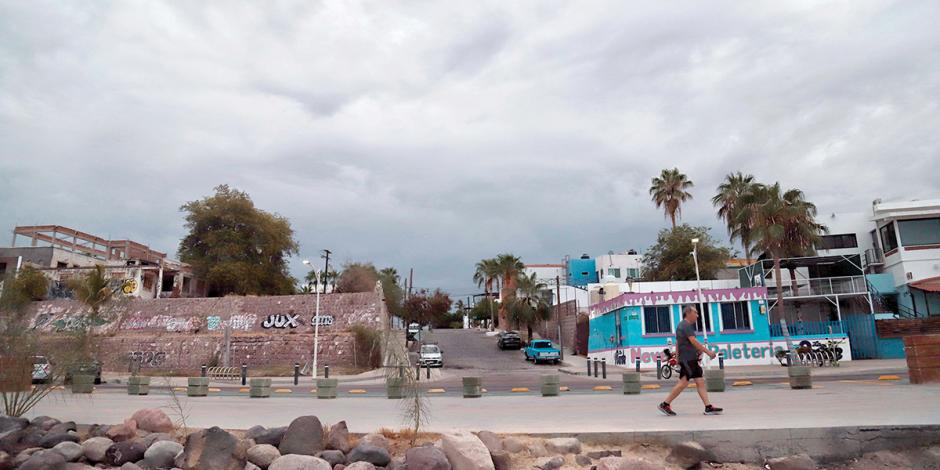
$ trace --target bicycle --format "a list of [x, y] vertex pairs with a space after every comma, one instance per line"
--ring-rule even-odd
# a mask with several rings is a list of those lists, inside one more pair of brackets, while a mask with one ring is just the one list
[[666, 348], [663, 352], [666, 358], [666, 362], [660, 367], [660, 374], [663, 379], [670, 379], [674, 371], [677, 374], [681, 371], [678, 362], [677, 357], [670, 349]]

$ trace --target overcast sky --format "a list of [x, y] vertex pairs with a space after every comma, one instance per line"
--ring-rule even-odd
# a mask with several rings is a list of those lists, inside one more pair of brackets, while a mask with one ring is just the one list
[[648, 199], [649, 178], [675, 165], [695, 182], [694, 201], [683, 210], [683, 221], [714, 226], [715, 235], [726, 238], [708, 201], [724, 174], [739, 170], [804, 191], [823, 211], [869, 211], [872, 199], [940, 198], [940, 2], [663, 2], [537, 1], [216, 2], [96, 1], [68, 2], [0, 0], [0, 230], [8, 235], [15, 224], [59, 224], [113, 238], [130, 238], [174, 254], [183, 232], [180, 204], [206, 195], [223, 182], [248, 192], [259, 207], [289, 217], [303, 254], [290, 262], [295, 277], [305, 273], [300, 260], [329, 247], [338, 261], [369, 261], [404, 272], [414, 266], [416, 287], [443, 287], [460, 297], [474, 291], [470, 278], [475, 260], [511, 251], [529, 262], [557, 262], [564, 256], [648, 247], [667, 221]]

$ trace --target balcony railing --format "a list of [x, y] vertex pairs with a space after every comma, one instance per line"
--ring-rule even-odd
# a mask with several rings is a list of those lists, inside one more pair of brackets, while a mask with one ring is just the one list
[[884, 255], [883, 251], [879, 248], [879, 249], [870, 248], [865, 250], [864, 255], [864, 266], [879, 265], [884, 265]]
[[[841, 294], [863, 294], [868, 292], [867, 288], [867, 284], [864, 276], [847, 276], [843, 277], [815, 278], [807, 279], [798, 279], [795, 290], [791, 280], [784, 280], [782, 288], [784, 298], [816, 296], [823, 296]], [[768, 280], [768, 298], [772, 299], [777, 296], [776, 284], [772, 281]]]
[[[788, 331], [790, 336], [816, 335], [847, 334], [842, 321], [822, 321], [820, 322], [795, 322], [788, 325]], [[770, 335], [774, 338], [780, 338], [784, 337], [781, 324], [770, 324]]]

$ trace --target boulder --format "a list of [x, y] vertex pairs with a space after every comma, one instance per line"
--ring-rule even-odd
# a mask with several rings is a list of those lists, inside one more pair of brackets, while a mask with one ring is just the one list
[[346, 456], [342, 451], [338, 450], [325, 450], [318, 453], [316, 456], [326, 461], [333, 467], [339, 464], [345, 465], [347, 461]]
[[542, 458], [535, 462], [535, 466], [542, 470], [557, 470], [563, 466], [565, 462], [564, 458], [560, 456], [557, 456], [549, 458]]
[[697, 466], [701, 462], [711, 459], [711, 453], [706, 450], [701, 444], [691, 441], [687, 441], [674, 446], [667, 458], [667, 462], [672, 463], [682, 468], [686, 469]]
[[442, 438], [443, 444], [443, 450], [454, 470], [494, 470], [495, 468], [489, 451], [480, 439], [476, 436], [468, 432], [462, 431], [444, 434]]
[[312, 456], [295, 454], [283, 455], [275, 460], [268, 468], [268, 470], [331, 470], [331, 468], [325, 460]]
[[620, 457], [622, 456], [622, 451], [618, 449], [616, 450], [610, 450], [590, 451], [586, 453], [586, 456], [591, 459], [598, 459], [611, 456]]
[[380, 434], [374, 433], [370, 433], [360, 438], [357, 444], [366, 444], [371, 445], [382, 448], [389, 452], [390, 449], [390, 444], [387, 438]]
[[271, 464], [275, 460], [282, 455], [277, 448], [269, 444], [257, 444], [247, 449], [246, 457], [248, 461], [256, 465], [262, 469], [267, 469]]
[[107, 432], [111, 426], [109, 425], [92, 424], [89, 428], [86, 434], [87, 437], [105, 437]]
[[137, 435], [137, 428], [136, 421], [130, 420], [126, 420], [123, 424], [110, 426], [106, 432], [105, 436], [116, 442], [128, 440], [135, 438]]
[[584, 466], [589, 466], [593, 463], [591, 458], [586, 455], [582, 454], [578, 454], [575, 458], [575, 462], [579, 465]]
[[53, 434], [66, 433], [72, 431], [76, 431], [77, 427], [74, 421], [69, 421], [67, 422], [61, 422], [54, 425], [47, 432]]
[[407, 470], [408, 468], [403, 457], [393, 457], [392, 461], [385, 467], [385, 470]]
[[140, 466], [132, 462], [125, 462], [120, 468], [120, 470], [144, 470]]
[[527, 448], [528, 452], [531, 457], [545, 457], [549, 455], [548, 451], [543, 443], [539, 442], [535, 442], [530, 444]]
[[507, 452], [503, 450], [499, 450], [497, 451], [491, 451], [491, 456], [495, 469], [496, 470], [511, 470], [512, 466], [512, 462], [511, 455]]
[[816, 470], [816, 464], [814, 460], [806, 454], [799, 454], [794, 455], [768, 459], [767, 464], [770, 470]]
[[138, 429], [150, 432], [166, 433], [172, 431], [175, 427], [173, 423], [167, 415], [162, 410], [155, 408], [139, 409], [132, 415], [131, 419], [135, 421]]
[[149, 448], [152, 445], [157, 442], [164, 441], [171, 441], [175, 442], [175, 438], [169, 434], [165, 433], [152, 433], [139, 439]]
[[30, 421], [24, 418], [11, 417], [0, 415], [0, 434], [2, 434], [11, 431], [20, 430], [26, 428], [30, 423]]
[[250, 438], [254, 440], [256, 444], [267, 444], [279, 447], [282, 440], [288, 428], [286, 427], [277, 427], [264, 430], [257, 435], [249, 436], [246, 434], [245, 438]]
[[187, 436], [183, 451], [176, 459], [175, 463], [177, 467], [193, 470], [240, 470], [243, 465], [234, 455], [239, 439], [219, 427], [214, 427], [192, 433]]
[[11, 470], [13, 467], [13, 458], [7, 453], [3, 451], [0, 451], [0, 470]]
[[558, 454], [581, 454], [581, 442], [575, 438], [553, 438], [545, 441], [545, 444], [548, 451]]
[[384, 448], [369, 444], [360, 442], [355, 448], [353, 448], [347, 456], [347, 462], [352, 463], [361, 461], [370, 463], [376, 466], [384, 467], [391, 461], [391, 457], [388, 451]]
[[85, 454], [82, 446], [76, 442], [68, 441], [63, 441], [53, 447], [52, 450], [58, 452], [65, 458], [66, 462], [75, 462]]
[[103, 462], [105, 459], [107, 450], [115, 443], [111, 439], [104, 437], [93, 437], [85, 440], [81, 445], [83, 449], [84, 457], [89, 461], [93, 463]]
[[526, 447], [521, 440], [513, 437], [507, 437], [502, 440], [502, 448], [506, 451], [514, 454], [519, 453], [526, 449]]
[[596, 466], [596, 470], [660, 470], [664, 467], [662, 463], [658, 464], [641, 457], [630, 456], [626, 457], [602, 457]]
[[30, 421], [30, 424], [39, 428], [45, 431], [47, 431], [55, 425], [61, 423], [57, 419], [46, 416], [39, 416]]
[[872, 453], [865, 454], [859, 459], [854, 464], [851, 468], [854, 470], [878, 470], [911, 469], [916, 468], [908, 457], [899, 453], [885, 450]]
[[250, 462], [246, 462], [244, 469], [245, 470], [262, 470], [258, 466]]
[[148, 465], [159, 468], [169, 468], [173, 466], [175, 459], [183, 450], [183, 446], [175, 441], [167, 440], [161, 440], [151, 444], [146, 450], [144, 455], [144, 459]]
[[69, 462], [65, 464], [64, 470], [98, 470], [97, 468], [83, 463]]
[[325, 447], [327, 449], [340, 451], [347, 454], [351, 449], [349, 438], [348, 428], [345, 421], [340, 421], [330, 427]]
[[106, 451], [105, 462], [113, 466], [120, 466], [128, 462], [135, 462], [144, 458], [147, 447], [139, 440], [126, 441], [116, 442]]
[[495, 433], [488, 431], [480, 431], [477, 435], [491, 453], [504, 450], [502, 441]]
[[405, 463], [408, 470], [451, 470], [452, 467], [443, 451], [437, 447], [429, 446], [410, 448], [405, 455]]
[[344, 470], [345, 468], [345, 464], [338, 464], [333, 467], [333, 470]]
[[21, 465], [31, 458], [34, 453], [38, 453], [44, 451], [45, 449], [35, 447], [26, 449], [20, 452], [14, 457], [13, 462], [14, 467]]
[[71, 442], [76, 443], [81, 440], [77, 434], [69, 432], [63, 432], [54, 434], [50, 433], [45, 435], [39, 442], [39, 446], [45, 448], [50, 449], [62, 442]]
[[256, 439], [256, 437], [262, 434], [266, 431], [265, 427], [260, 425], [256, 425], [247, 429], [244, 434], [243, 437], [247, 439]]
[[323, 434], [323, 427], [319, 419], [314, 415], [298, 417], [291, 422], [283, 436], [278, 447], [281, 454], [295, 454], [313, 456], [324, 449]]
[[373, 464], [363, 461], [358, 461], [350, 464], [345, 467], [346, 470], [374, 470], [377, 468]]
[[39, 451], [32, 454], [23, 464], [18, 467], [18, 470], [64, 470], [66, 462], [63, 456], [57, 452], [51, 451]]

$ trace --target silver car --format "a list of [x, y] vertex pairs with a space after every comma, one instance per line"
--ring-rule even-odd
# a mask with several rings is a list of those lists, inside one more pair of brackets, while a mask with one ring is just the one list
[[437, 344], [425, 344], [421, 346], [419, 354], [419, 363], [421, 366], [432, 367], [443, 367], [444, 362], [443, 359], [443, 352]]
[[32, 383], [45, 383], [49, 381], [51, 377], [51, 365], [47, 358], [43, 356], [34, 356], [33, 360]]

